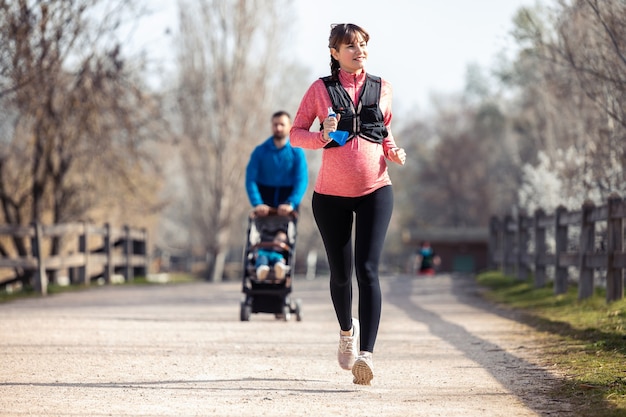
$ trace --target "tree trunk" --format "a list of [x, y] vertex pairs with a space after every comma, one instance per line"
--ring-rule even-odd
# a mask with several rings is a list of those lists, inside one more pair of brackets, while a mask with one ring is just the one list
[[220, 249], [214, 258], [213, 267], [212, 282], [221, 282], [223, 279], [226, 255], [226, 251]]

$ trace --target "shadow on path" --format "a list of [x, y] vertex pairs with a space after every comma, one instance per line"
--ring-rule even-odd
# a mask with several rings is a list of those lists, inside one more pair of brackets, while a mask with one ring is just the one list
[[[425, 323], [431, 334], [447, 342], [491, 374], [507, 390], [518, 397], [527, 407], [540, 415], [548, 415], [553, 416], [560, 412], [565, 413], [569, 407], [558, 400], [547, 397], [547, 392], [558, 383], [559, 379], [543, 368], [519, 357], [490, 341], [473, 334], [459, 324], [444, 319], [440, 315], [421, 306], [413, 298], [435, 296], [447, 302], [454, 301], [500, 316], [495, 308], [478, 297], [478, 288], [472, 277], [460, 275], [450, 277], [450, 286], [436, 280], [449, 279], [443, 276], [426, 279], [421, 279], [405, 275], [394, 277], [388, 288], [393, 295], [384, 301], [393, 304], [414, 321]], [[451, 299], [445, 300], [447, 292]]]
[[[291, 383], [304, 382], [308, 383], [315, 382], [325, 384], [329, 382], [324, 380], [265, 378], [253, 378], [226, 379], [201, 379], [179, 380], [120, 382], [95, 382], [91, 383], [85, 382], [53, 382], [47, 383], [39, 382], [6, 382], [0, 383], [0, 387], [42, 387], [46, 388], [115, 389], [151, 389], [188, 390], [193, 389], [197, 390], [226, 391], [272, 391], [278, 389], [282, 392], [308, 393], [312, 394], [331, 393], [349, 393], [358, 391], [358, 389], [318, 389], [286, 388], [282, 385], [286, 382]], [[235, 384], [231, 387], [223, 386], [230, 383]], [[277, 383], [281, 387], [275, 387], [272, 383]], [[243, 387], [241, 386], [248, 383], [252, 385]], [[198, 386], [190, 388], [189, 384]], [[264, 383], [259, 388], [259, 382]]]

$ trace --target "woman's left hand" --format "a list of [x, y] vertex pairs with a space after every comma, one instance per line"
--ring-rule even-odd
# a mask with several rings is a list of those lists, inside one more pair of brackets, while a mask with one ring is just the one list
[[404, 165], [406, 160], [406, 153], [404, 149], [402, 148], [394, 148], [390, 150], [389, 149], [388, 155], [389, 159], [394, 162], [400, 165]]

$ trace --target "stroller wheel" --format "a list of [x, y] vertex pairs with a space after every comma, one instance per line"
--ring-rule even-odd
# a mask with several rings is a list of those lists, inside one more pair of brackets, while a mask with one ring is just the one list
[[289, 321], [291, 318], [291, 310], [289, 305], [288, 304], [284, 306], [283, 307], [283, 312], [282, 317], [284, 321]]
[[242, 301], [240, 307], [240, 320], [243, 321], [249, 321], [251, 313], [251, 306], [250, 306], [244, 301]]

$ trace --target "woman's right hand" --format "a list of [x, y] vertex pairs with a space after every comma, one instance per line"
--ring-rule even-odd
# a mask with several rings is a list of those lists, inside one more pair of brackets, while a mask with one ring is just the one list
[[389, 149], [388, 155], [389, 159], [394, 162], [400, 165], [404, 165], [406, 161], [406, 153], [404, 149], [402, 148], [394, 148], [390, 150]]
[[331, 139], [328, 134], [337, 130], [338, 122], [340, 118], [340, 114], [336, 116], [328, 116], [323, 122], [323, 139], [328, 143]]

